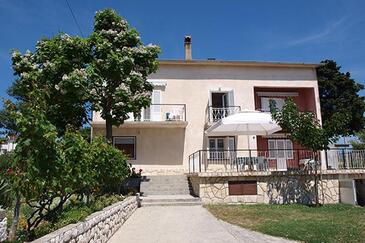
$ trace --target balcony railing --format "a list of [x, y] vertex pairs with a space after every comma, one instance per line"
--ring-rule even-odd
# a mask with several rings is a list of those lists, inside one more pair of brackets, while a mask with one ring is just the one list
[[141, 113], [136, 115], [130, 114], [130, 118], [127, 121], [131, 122], [132, 121], [148, 122], [177, 121], [186, 121], [186, 105], [184, 104], [151, 104], [149, 108], [142, 109]]
[[268, 171], [313, 171], [317, 162], [318, 170], [322, 159], [327, 166], [327, 170], [361, 169], [365, 169], [365, 150], [329, 150], [315, 153], [308, 150], [281, 150], [277, 149], [264, 151], [258, 150], [199, 150], [189, 156], [189, 170], [191, 173], [198, 172], [234, 172], [255, 171], [259, 171], [263, 172]]
[[208, 122], [212, 123], [220, 120], [223, 118], [235, 113], [239, 112], [241, 109], [241, 107], [239, 106], [230, 106], [218, 108], [210, 106], [208, 108]]
[[338, 170], [351, 169], [365, 169], [365, 150], [340, 149], [334, 149], [326, 151], [325, 150], [325, 154], [327, 166], [328, 169]]
[[264, 151], [256, 150], [199, 150], [189, 156], [189, 172], [232, 172], [255, 171], [276, 171], [299, 170], [313, 170], [315, 166], [315, 161], [318, 161], [319, 155], [307, 150], [268, 150]]

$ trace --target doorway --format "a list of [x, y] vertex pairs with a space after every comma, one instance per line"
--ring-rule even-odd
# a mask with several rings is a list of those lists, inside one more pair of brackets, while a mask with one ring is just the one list
[[365, 179], [361, 180], [360, 178], [359, 180], [355, 180], [355, 186], [356, 192], [357, 204], [364, 207], [365, 205]]
[[220, 92], [216, 92], [218, 93], [211, 93], [211, 106], [214, 108], [223, 108], [228, 106], [228, 94], [226, 93]]
[[233, 97], [233, 90], [229, 91], [215, 91], [211, 92], [210, 103], [210, 112], [209, 116], [211, 122], [215, 122], [229, 115], [234, 113], [234, 107], [233, 109], [234, 104]]

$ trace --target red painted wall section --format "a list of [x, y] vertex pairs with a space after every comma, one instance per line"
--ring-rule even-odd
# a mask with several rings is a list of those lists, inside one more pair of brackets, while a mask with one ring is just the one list
[[[258, 92], [297, 92], [299, 96], [296, 96], [292, 97], [294, 101], [298, 106], [301, 112], [302, 111], [308, 111], [316, 113], [316, 104], [314, 92], [314, 88], [272, 88], [256, 87], [254, 88], [255, 96], [255, 109], [260, 111], [261, 107], [261, 100], [257, 93]], [[282, 96], [278, 98], [283, 98]], [[272, 96], [270, 97], [274, 97], [276, 96]]]
[[[312, 153], [304, 148], [299, 144], [293, 142], [293, 150], [294, 148], [293, 155], [293, 159], [287, 159], [286, 164], [287, 162], [287, 168], [300, 168], [299, 161], [302, 159], [306, 159], [311, 157]], [[258, 152], [261, 156], [265, 156], [268, 160], [269, 169], [270, 168], [275, 168], [277, 167], [277, 163], [276, 159], [269, 159], [267, 155], [268, 155], [268, 139], [272, 139], [270, 138], [266, 138], [261, 136], [257, 136], [257, 150], [263, 152]], [[288, 139], [286, 138], [271, 138], [274, 139]]]
[[[278, 92], [282, 93], [289, 92], [294, 92], [298, 93], [298, 96], [291, 97], [298, 107], [300, 111], [312, 112], [316, 114], [316, 102], [314, 92], [314, 88], [278, 88], [258, 87], [254, 87], [255, 97], [255, 110], [261, 110], [261, 97], [266, 97], [264, 96], [259, 97], [257, 93], [260, 92], [269, 92], [273, 93]], [[300, 168], [299, 162], [301, 159], [305, 159], [311, 157], [311, 153], [304, 148], [299, 144], [293, 142], [293, 148], [294, 150], [293, 155], [293, 159], [287, 159], [286, 163], [288, 168]], [[268, 139], [271, 139], [260, 136], [257, 136], [257, 151], [264, 151], [260, 154], [267, 154], [268, 148]], [[278, 165], [276, 159], [268, 159], [269, 168], [274, 168]], [[274, 97], [283, 98], [283, 96], [269, 96]]]

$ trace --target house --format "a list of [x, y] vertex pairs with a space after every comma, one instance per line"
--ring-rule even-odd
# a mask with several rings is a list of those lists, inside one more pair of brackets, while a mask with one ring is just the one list
[[0, 143], [0, 155], [3, 154], [7, 153], [15, 149], [16, 145], [16, 137], [14, 136], [9, 136], [4, 142]]
[[[148, 79], [154, 86], [151, 106], [141, 111], [140, 117], [131, 117], [123, 125], [113, 128], [113, 144], [128, 154], [130, 163], [137, 169], [142, 168], [145, 175], [175, 175], [188, 174], [195, 193], [208, 202], [217, 201], [276, 202], [274, 200], [285, 201], [278, 191], [269, 196], [267, 191], [270, 186], [267, 181], [282, 175], [271, 173], [278, 172], [285, 173], [294, 169], [300, 170], [310, 166], [315, 159], [314, 155], [289, 139], [288, 135], [282, 131], [260, 136], [254, 134], [246, 135], [236, 134], [231, 132], [217, 136], [209, 133], [209, 129], [222, 119], [234, 114], [248, 112], [269, 113], [269, 101], [273, 100], [279, 110], [283, 106], [285, 99], [292, 98], [301, 111], [313, 112], [321, 120], [318, 86], [316, 74], [317, 64], [274, 62], [198, 60], [192, 59], [191, 37], [187, 36], [184, 43], [185, 49], [185, 60], [161, 60], [159, 70]], [[105, 123], [98, 112], [94, 112], [92, 122], [92, 136], [105, 135]], [[250, 191], [248, 197], [229, 197], [243, 190]], [[338, 193], [331, 191], [327, 202], [338, 201]], [[329, 189], [338, 188], [338, 181], [329, 179], [328, 185]], [[323, 153], [316, 160], [322, 159], [327, 156]], [[322, 163], [322, 170], [327, 169], [326, 163]], [[285, 184], [291, 183], [285, 175]], [[301, 195], [292, 195], [299, 198]], [[208, 194], [208, 189], [213, 192]]]

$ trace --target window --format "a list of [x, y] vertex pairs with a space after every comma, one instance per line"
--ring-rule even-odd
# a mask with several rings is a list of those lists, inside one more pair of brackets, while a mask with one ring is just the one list
[[224, 147], [224, 138], [209, 138], [209, 152], [210, 150], [209, 157], [210, 159], [214, 159], [223, 158], [224, 156], [223, 157], [224, 151], [223, 153]]
[[229, 181], [228, 183], [229, 195], [257, 195], [257, 181]]
[[282, 110], [283, 107], [285, 103], [285, 99], [283, 98], [277, 98], [265, 97], [261, 97], [261, 109], [262, 111], [269, 112], [270, 110], [270, 102], [273, 101], [274, 101], [274, 104], [277, 109]]
[[114, 137], [113, 139], [113, 143], [115, 147], [122, 151], [127, 155], [129, 159], [136, 159], [136, 138], [134, 137]]
[[235, 137], [231, 136], [232, 137], [210, 137], [209, 136], [208, 141], [209, 159], [218, 159], [229, 158], [226, 156], [230, 156], [234, 155], [235, 149]]
[[293, 159], [293, 144], [291, 140], [289, 139], [269, 139], [268, 142], [269, 158], [271, 159], [282, 158]]

